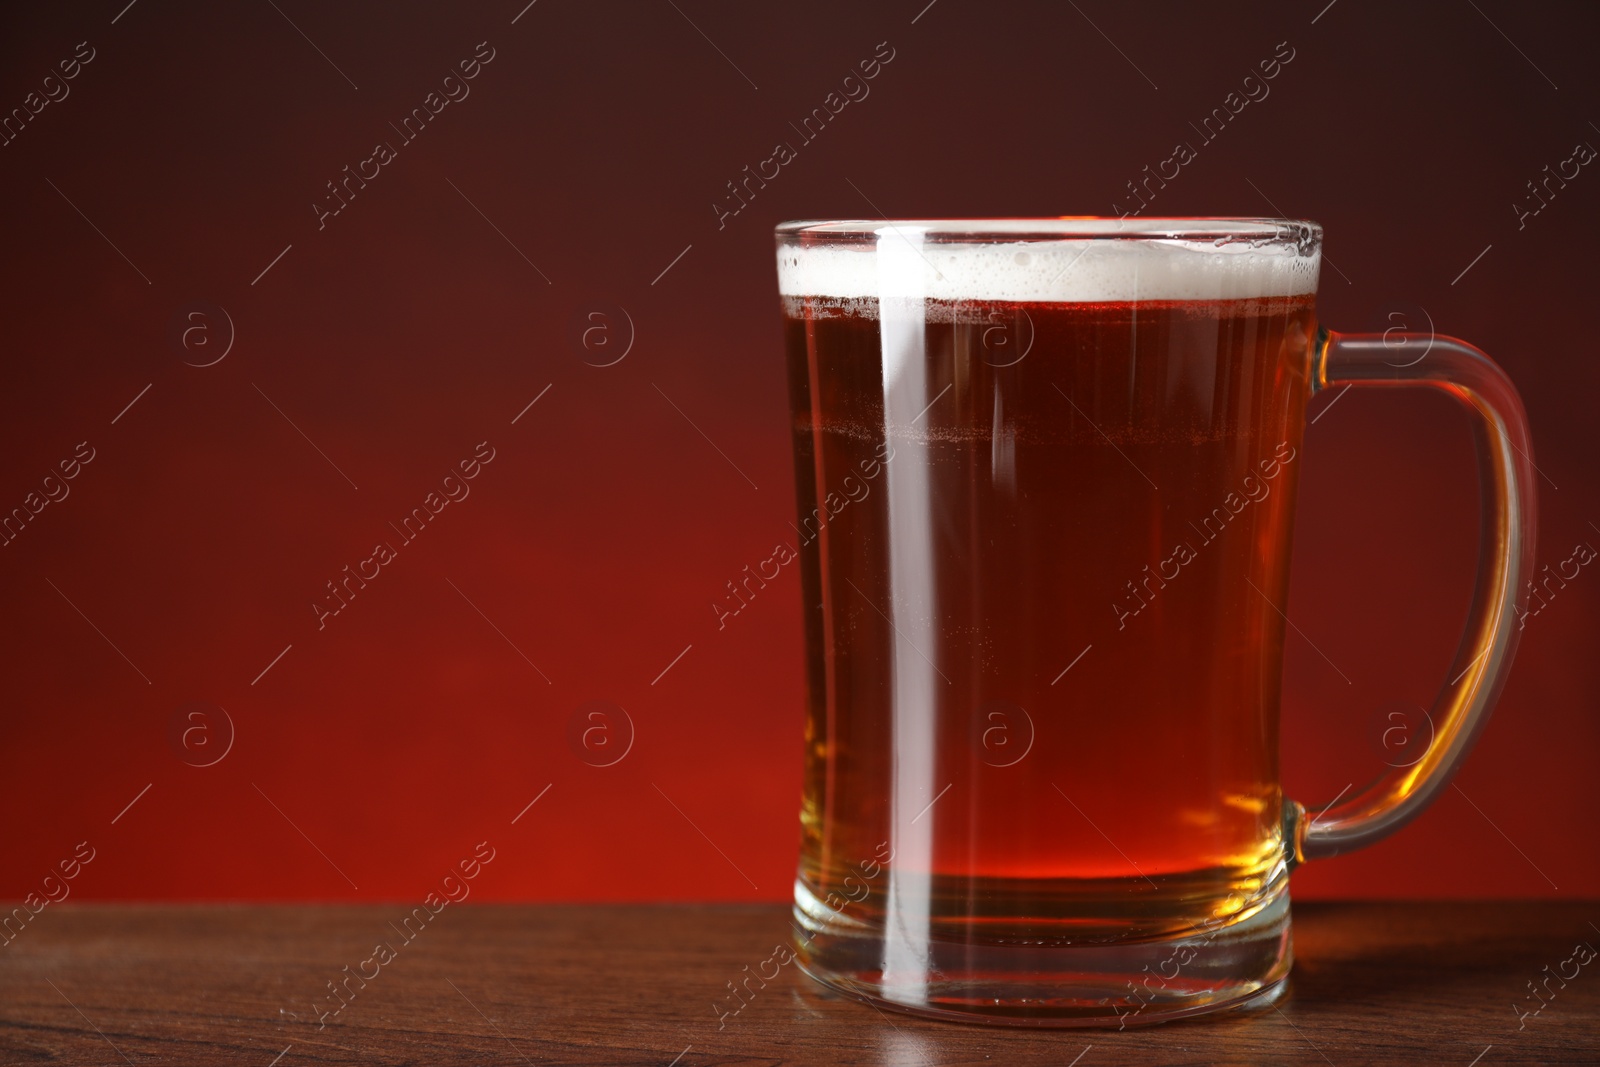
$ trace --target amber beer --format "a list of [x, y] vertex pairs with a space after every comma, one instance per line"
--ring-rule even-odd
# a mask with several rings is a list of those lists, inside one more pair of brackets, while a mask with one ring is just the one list
[[[808, 691], [801, 858], [796, 888], [802, 959], [813, 973], [893, 999], [897, 980], [923, 1008], [966, 1010], [985, 970], [1001, 989], [991, 1010], [1028, 1015], [1027, 1003], [1004, 1005], [1007, 970], [1054, 971], [1069, 988], [1082, 966], [1066, 949], [1198, 938], [1282, 903], [1285, 865], [1277, 728], [1288, 553], [1313, 328], [1313, 274], [1244, 263], [1215, 284], [1206, 251], [1090, 248], [1067, 242], [1049, 264], [1032, 262], [1042, 251], [940, 246], [880, 236], [872, 249], [779, 245], [798, 502]], [[1064, 272], [1052, 291], [1030, 292], [1056, 260]], [[1143, 1001], [1133, 981], [1113, 1010], [1135, 1012]]]

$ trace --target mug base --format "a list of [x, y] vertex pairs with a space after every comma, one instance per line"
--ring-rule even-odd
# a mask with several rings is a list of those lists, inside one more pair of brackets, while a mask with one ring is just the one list
[[1266, 1007], [1282, 995], [1293, 959], [1287, 887], [1281, 889], [1244, 919], [1180, 937], [1113, 944], [1050, 946], [985, 945], [973, 942], [928, 942], [925, 965], [887, 974], [883, 939], [859, 928], [846, 934], [808, 929], [805, 910], [796, 907], [798, 962], [805, 973], [826, 986], [870, 1004], [915, 1015], [980, 1024], [1027, 1027], [1092, 1027], [1121, 1029], [1224, 1011]]

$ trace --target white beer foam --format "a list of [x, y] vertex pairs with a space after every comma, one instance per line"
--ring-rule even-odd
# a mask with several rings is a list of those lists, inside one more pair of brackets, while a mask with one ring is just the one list
[[943, 243], [924, 241], [925, 227], [900, 226], [877, 228], [877, 243], [781, 243], [778, 250], [779, 291], [784, 296], [806, 296], [856, 301], [891, 296], [948, 301], [971, 300], [1055, 303], [1085, 303], [1164, 300], [1192, 301], [1309, 295], [1316, 291], [1320, 260], [1318, 250], [1303, 251], [1288, 243], [1215, 242], [1189, 239], [1081, 239]]

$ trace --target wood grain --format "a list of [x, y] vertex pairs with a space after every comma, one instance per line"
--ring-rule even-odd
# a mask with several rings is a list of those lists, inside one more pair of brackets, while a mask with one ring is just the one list
[[[1600, 959], [1585, 965], [1519, 1026], [1518, 1011], [1535, 1007], [1527, 986], [1563, 968], [1578, 942], [1600, 945], [1600, 903], [1502, 903], [1308, 903], [1294, 908], [1298, 961], [1287, 996], [1268, 1009], [1133, 1030], [1028, 1031], [932, 1022], [876, 1009], [829, 993], [789, 967], [720, 1029], [712, 1000], [787, 938], [787, 909], [777, 906], [449, 906], [407, 944], [394, 933], [405, 907], [51, 906], [0, 951], [0, 1064], [217, 1064], [292, 1067], [302, 1064], [593, 1064], [698, 1067], [709, 1064], [889, 1064], [928, 1067], [1032, 1063], [1092, 1067], [1113, 1064], [1439, 1064], [1453, 1067], [1600, 1063]], [[320, 1029], [312, 1005], [348, 967], [376, 974]], [[387, 964], [365, 963], [380, 940], [401, 945]]]

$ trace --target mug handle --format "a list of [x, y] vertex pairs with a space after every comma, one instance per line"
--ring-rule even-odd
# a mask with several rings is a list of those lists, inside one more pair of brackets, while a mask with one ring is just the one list
[[1286, 805], [1287, 834], [1296, 862], [1327, 857], [1369, 845], [1408, 824], [1447, 786], [1487, 722], [1506, 679], [1520, 635], [1536, 544], [1535, 495], [1530, 435], [1521, 399], [1507, 375], [1481, 350], [1454, 339], [1396, 330], [1380, 334], [1342, 334], [1321, 329], [1312, 366], [1312, 395], [1331, 387], [1432, 387], [1459, 400], [1472, 416], [1481, 505], [1480, 544], [1475, 588], [1464, 631], [1446, 680], [1429, 711], [1435, 736], [1419, 761], [1386, 773], [1348, 799], [1325, 806], [1309, 817], [1298, 803]]

